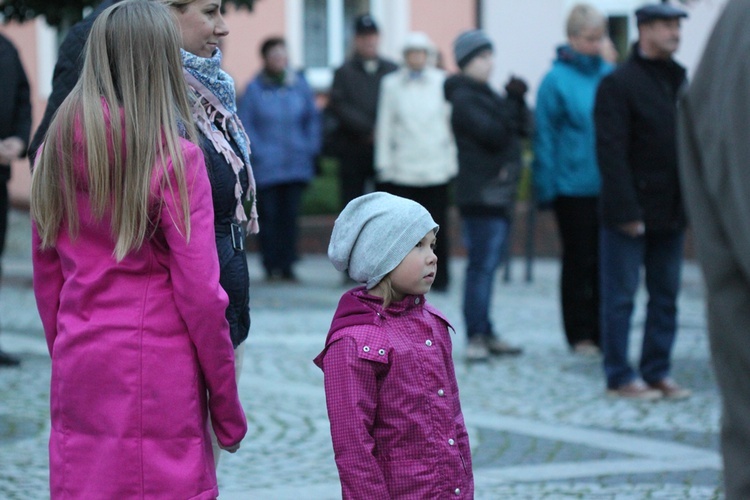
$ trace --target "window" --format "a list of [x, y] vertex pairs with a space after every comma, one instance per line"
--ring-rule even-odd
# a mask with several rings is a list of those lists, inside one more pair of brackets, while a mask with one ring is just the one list
[[348, 53], [352, 42], [354, 21], [357, 16], [371, 10], [371, 0], [304, 0], [303, 7], [303, 48], [304, 54], [303, 65], [309, 68], [317, 68], [338, 66]]
[[609, 16], [608, 25], [609, 34], [618, 52], [620, 62], [627, 56], [630, 48], [629, 46], [628, 25], [629, 20], [627, 16]]
[[328, 43], [327, 0], [305, 0], [304, 5], [303, 37], [304, 57], [305, 66], [310, 67], [323, 67], [328, 66]]

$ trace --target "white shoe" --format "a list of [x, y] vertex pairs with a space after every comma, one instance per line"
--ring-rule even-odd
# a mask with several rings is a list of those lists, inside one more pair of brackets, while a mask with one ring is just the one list
[[489, 350], [483, 338], [477, 337], [470, 340], [466, 348], [465, 354], [466, 360], [470, 362], [487, 361], [490, 356]]

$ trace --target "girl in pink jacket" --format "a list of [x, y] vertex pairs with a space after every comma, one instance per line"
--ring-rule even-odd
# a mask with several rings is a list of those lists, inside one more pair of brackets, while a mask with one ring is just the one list
[[194, 137], [179, 51], [179, 35], [168, 9], [155, 1], [125, 0], [104, 11], [95, 21], [89, 39], [81, 79], [61, 107], [51, 125], [32, 178], [34, 290], [52, 362], [51, 388], [50, 485], [52, 499], [117, 498], [214, 499], [218, 492], [208, 428], [209, 420], [223, 448], [236, 451], [248, 427], [237, 393], [232, 346], [225, 314], [228, 298], [220, 286], [210, 188], [201, 149], [179, 136]]
[[366, 285], [344, 293], [334, 317], [324, 349], [314, 361], [324, 372], [327, 404], [335, 455], [345, 499], [473, 498], [474, 485], [468, 436], [461, 410], [451, 353], [450, 324], [441, 313], [426, 303], [425, 297], [435, 278], [437, 260], [434, 249], [438, 227], [425, 208], [413, 201], [377, 191], [355, 199], [346, 206], [335, 223], [328, 254], [336, 269], [347, 272], [355, 280]]

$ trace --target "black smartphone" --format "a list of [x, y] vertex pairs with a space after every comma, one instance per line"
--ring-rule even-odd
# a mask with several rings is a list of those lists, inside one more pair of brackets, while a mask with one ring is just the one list
[[235, 223], [231, 223], [231, 230], [232, 244], [234, 249], [240, 251], [244, 251], [244, 232], [241, 225]]

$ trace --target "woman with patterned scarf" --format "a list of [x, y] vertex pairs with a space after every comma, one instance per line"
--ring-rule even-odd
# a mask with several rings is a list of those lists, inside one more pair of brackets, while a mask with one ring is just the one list
[[[248, 336], [250, 327], [248, 266], [244, 246], [245, 232], [258, 233], [258, 227], [255, 194], [255, 184], [249, 159], [250, 153], [249, 140], [237, 115], [234, 81], [221, 67], [222, 54], [218, 47], [219, 40], [228, 34], [229, 30], [221, 14], [221, 0], [160, 0], [172, 9], [181, 33], [182, 45], [183, 71], [189, 87], [194, 121], [198, 130], [211, 184], [215, 219], [216, 242], [220, 267], [220, 283], [230, 298], [226, 313], [235, 354], [236, 375], [239, 379], [244, 351], [244, 342]], [[218, 466], [219, 448], [214, 442], [214, 460]]]

